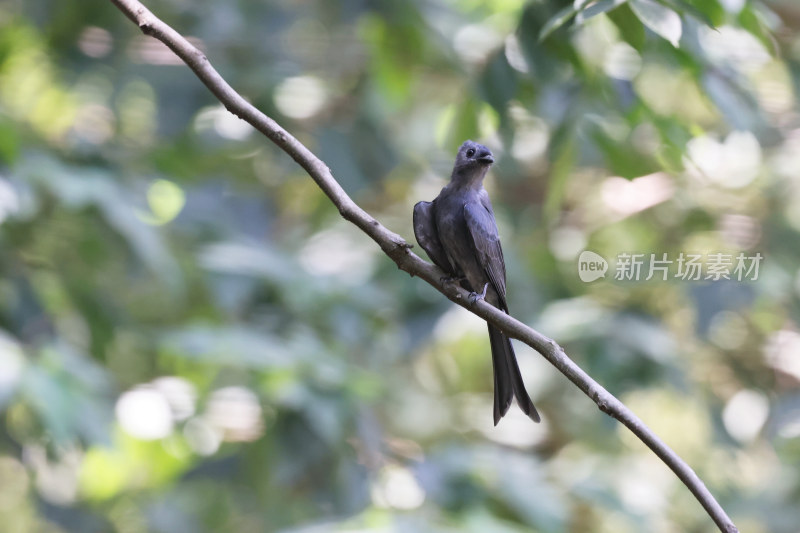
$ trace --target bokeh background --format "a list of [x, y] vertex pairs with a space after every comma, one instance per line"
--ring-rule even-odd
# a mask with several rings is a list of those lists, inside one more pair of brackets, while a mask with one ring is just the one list
[[[223, 108], [169, 50], [139, 32], [110, 2], [95, 0], [5, 0], [0, 6], [0, 525], [4, 533], [421, 531], [426, 532], [715, 532], [703, 509], [662, 463], [529, 348], [516, 345], [523, 372], [544, 421], [534, 426], [516, 408], [494, 429], [488, 340], [483, 322], [401, 271], [339, 213], [292, 160]], [[487, 181], [504, 240], [511, 313], [562, 343], [573, 358], [636, 412], [695, 469], [741, 528], [750, 533], [800, 532], [800, 109], [800, 5], [794, 0], [628, 0], [591, 2], [543, 0], [320, 0], [290, 1], [152, 0], [147, 6], [202, 48], [231, 85], [297, 136], [328, 164], [350, 195], [391, 229], [412, 241], [411, 210], [415, 201], [434, 198], [447, 179], [457, 145], [469, 137], [492, 147], [499, 160]], [[666, 254], [673, 260], [681, 253], [763, 254], [757, 281], [614, 280], [614, 259], [621, 253]], [[577, 257], [586, 248], [612, 261], [605, 278], [586, 284], [578, 278]]]

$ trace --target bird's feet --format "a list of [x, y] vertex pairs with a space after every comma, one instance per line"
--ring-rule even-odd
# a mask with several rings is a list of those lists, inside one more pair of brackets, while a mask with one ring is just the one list
[[488, 283], [486, 283], [481, 293], [471, 292], [469, 295], [469, 302], [474, 305], [478, 300], [484, 300], [487, 292]]

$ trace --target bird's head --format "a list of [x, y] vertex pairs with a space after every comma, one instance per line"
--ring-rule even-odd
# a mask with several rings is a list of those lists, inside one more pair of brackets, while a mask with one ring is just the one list
[[467, 139], [461, 146], [458, 151], [453, 171], [453, 178], [466, 181], [472, 183], [480, 183], [491, 165], [495, 161], [493, 155], [490, 149], [483, 145]]

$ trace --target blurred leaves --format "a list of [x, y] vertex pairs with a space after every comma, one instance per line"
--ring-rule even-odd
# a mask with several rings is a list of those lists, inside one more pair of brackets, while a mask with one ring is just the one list
[[[0, 518], [6, 531], [420, 531], [711, 531], [709, 517], [661, 463], [530, 350], [518, 345], [520, 364], [545, 421], [535, 427], [515, 409], [495, 428], [491, 422], [491, 365], [484, 325], [421, 282], [403, 275], [359, 230], [346, 223], [296, 164], [222, 107], [169, 51], [143, 35], [107, 1], [0, 3]], [[570, 355], [685, 455], [743, 530], [796, 533], [800, 452], [799, 287], [800, 115], [796, 104], [800, 64], [797, 6], [792, 1], [606, 0], [255, 3], [206, 1], [149, 6], [163, 19], [194, 40], [228, 81], [322, 157], [349, 193], [384, 224], [412, 240], [411, 207], [435, 196], [448, 179], [455, 147], [468, 137], [485, 142], [497, 156], [488, 187], [503, 237], [512, 313], [563, 343]], [[616, 280], [615, 258], [623, 252], [675, 256], [684, 253], [763, 254], [758, 281]], [[587, 248], [610, 261], [605, 277], [588, 284], [577, 278], [576, 257]]]
[[[682, 33], [682, 25], [680, 16], [673, 10], [667, 7], [667, 2], [659, 2], [655, 0], [575, 0], [571, 4], [561, 9], [544, 25], [539, 34], [539, 40], [543, 41], [554, 32], [575, 18], [576, 25], [580, 25], [592, 18], [615, 9], [624, 4], [628, 5], [636, 16], [645, 26], [677, 47]], [[685, 10], [691, 11], [694, 15], [696, 11], [690, 4], [683, 2], [676, 2]]]
[[672, 10], [660, 4], [653, 0], [629, 0], [629, 4], [631, 8], [645, 26], [677, 47], [682, 34], [682, 24], [679, 15]]

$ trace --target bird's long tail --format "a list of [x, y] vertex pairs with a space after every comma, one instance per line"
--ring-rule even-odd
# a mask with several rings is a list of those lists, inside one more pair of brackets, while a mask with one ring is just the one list
[[527, 392], [519, 369], [514, 351], [509, 338], [493, 326], [488, 326], [491, 347], [494, 376], [494, 424], [496, 425], [508, 410], [514, 397], [523, 412], [535, 422], [540, 422], [540, 417]]

